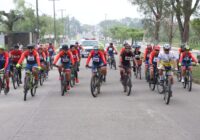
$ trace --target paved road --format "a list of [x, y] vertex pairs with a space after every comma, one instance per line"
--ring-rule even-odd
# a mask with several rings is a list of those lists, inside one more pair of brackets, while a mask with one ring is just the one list
[[107, 81], [102, 88], [102, 94], [96, 98], [93, 98], [89, 89], [90, 71], [82, 67], [80, 75], [80, 84], [77, 85], [76, 88], [71, 90], [69, 95], [61, 97], [60, 92], [60, 88], [57, 71], [53, 70], [48, 80], [43, 87], [40, 87], [35, 98], [29, 96], [27, 102], [23, 102], [23, 93], [22, 87], [17, 90], [12, 90], [7, 96], [0, 94], [0, 140], [135, 140], [199, 140], [200, 134], [200, 86], [194, 84], [193, 91], [189, 93], [183, 89], [179, 83], [173, 87], [174, 93], [173, 98], [168, 106], [163, 103], [163, 97], [155, 92], [151, 92], [144, 80], [133, 80], [133, 93], [128, 97], [123, 94], [122, 87], [119, 82], [119, 72], [114, 70], [109, 71]]

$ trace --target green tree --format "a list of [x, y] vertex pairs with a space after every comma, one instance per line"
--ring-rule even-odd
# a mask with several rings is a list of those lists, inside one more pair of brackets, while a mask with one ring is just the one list
[[196, 10], [199, 4], [199, 2], [200, 0], [170, 0], [173, 8], [176, 15], [177, 20], [178, 22], [179, 28], [181, 39], [182, 42], [185, 43], [189, 41], [190, 22], [190, 19], [192, 15]]
[[19, 11], [15, 10], [11, 10], [11, 11], [7, 13], [8, 12], [2, 11], [0, 11], [0, 22], [5, 25], [8, 32], [12, 32], [13, 30], [14, 24], [21, 19], [23, 19], [23, 15], [21, 15]]

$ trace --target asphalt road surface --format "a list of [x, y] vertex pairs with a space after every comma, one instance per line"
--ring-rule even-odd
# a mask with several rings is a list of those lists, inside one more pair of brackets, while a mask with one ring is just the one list
[[49, 80], [45, 82], [43, 87], [38, 88], [36, 97], [32, 98], [30, 93], [26, 102], [23, 101], [23, 90], [22, 86], [16, 90], [11, 89], [10, 93], [7, 96], [1, 93], [0, 98], [0, 140], [200, 140], [200, 86], [194, 84], [193, 89], [191, 93], [183, 89], [180, 83], [176, 83], [173, 87], [173, 96], [169, 105], [164, 105], [163, 96], [155, 92], [150, 91], [147, 83], [143, 80], [138, 80], [133, 77], [133, 90], [131, 96], [127, 96], [123, 93], [123, 89], [119, 81], [119, 71], [109, 70], [107, 78], [107, 82], [102, 85], [102, 93], [96, 98], [92, 97], [89, 86], [91, 74], [90, 70], [84, 68], [85, 59], [82, 63], [80, 75], [80, 83], [70, 91], [68, 95], [62, 97], [60, 93], [60, 82], [58, 78], [58, 74], [56, 69], [50, 72]]

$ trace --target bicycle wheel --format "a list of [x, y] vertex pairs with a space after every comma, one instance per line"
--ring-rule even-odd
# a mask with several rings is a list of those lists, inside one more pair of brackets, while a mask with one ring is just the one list
[[182, 82], [183, 88], [186, 88], [188, 83], [188, 79], [185, 75], [184, 80], [184, 82]]
[[17, 85], [16, 76], [14, 75], [13, 74], [11, 78], [12, 80], [14, 90], [15, 89], [17, 89]]
[[0, 78], [0, 94], [3, 88], [2, 78]]
[[132, 84], [130, 77], [128, 77], [126, 85], [127, 86], [126, 93], [127, 91], [127, 96], [129, 96], [131, 94]]
[[116, 71], [116, 68], [117, 70], [115, 58], [113, 61], [113, 65]]
[[16, 74], [16, 77], [17, 81], [16, 79], [17, 82], [17, 85], [19, 88], [20, 84], [20, 80], [18, 72], [16, 72], [15, 76]]
[[181, 82], [181, 72], [179, 71], [177, 71], [177, 81], [180, 82]]
[[42, 86], [44, 81], [44, 77], [43, 72], [40, 72], [39, 76], [40, 86]]
[[66, 87], [66, 79], [64, 75], [62, 73], [61, 78], [61, 96], [64, 96], [67, 88]]
[[188, 85], [187, 83], [188, 87], [187, 85], [188, 91], [191, 91], [192, 89], [192, 74], [189, 70], [188, 75], [187, 81]]
[[28, 100], [27, 99], [27, 95], [29, 88], [30, 82], [29, 84], [30, 80], [28, 76], [27, 75], [24, 79], [24, 101]]
[[171, 80], [168, 79], [168, 83], [167, 81], [164, 93], [164, 100], [167, 105], [168, 105], [170, 101], [170, 97], [172, 96], [171, 84]]
[[97, 97], [98, 93], [97, 88], [97, 79], [98, 81], [97, 76], [93, 76], [91, 79], [90, 85], [91, 93], [93, 97]]
[[9, 91], [7, 89], [8, 86], [7, 83], [3, 77], [3, 82], [4, 94], [7, 95]]
[[164, 83], [161, 83], [160, 79], [161, 78], [157, 77], [157, 90], [159, 94], [163, 94], [164, 92]]
[[141, 72], [142, 74], [141, 70], [142, 72], [141, 67], [141, 66], [140, 65], [138, 69], [139, 77], [140, 81], [141, 79], [141, 74], [142, 76]]
[[156, 78], [154, 78], [154, 80], [149, 82], [149, 86], [150, 90], [154, 91], [156, 86], [157, 80], [156, 82]]
[[36, 93], [36, 90], [37, 88], [35, 84], [35, 80], [33, 79], [32, 78], [31, 85], [32, 85], [31, 88], [31, 93], [32, 97], [34, 97]]

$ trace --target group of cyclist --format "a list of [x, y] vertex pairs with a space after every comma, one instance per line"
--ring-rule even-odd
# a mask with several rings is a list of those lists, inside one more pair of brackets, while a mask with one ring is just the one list
[[[71, 73], [71, 68], [74, 67], [75, 71], [75, 79], [76, 83], [79, 83], [78, 75], [81, 57], [80, 51], [84, 48], [82, 48], [77, 41], [76, 44], [69, 46], [65, 44], [61, 46], [60, 52], [55, 56], [56, 52], [54, 47], [51, 42], [47, 45], [40, 44], [36, 46], [34, 45], [28, 45], [24, 51], [20, 50], [18, 45], [14, 45], [13, 50], [9, 51], [6, 51], [4, 46], [0, 45], [0, 69], [5, 71], [4, 75], [6, 80], [6, 92], [9, 92], [10, 87], [9, 84], [9, 78], [12, 74], [13, 66], [17, 68], [19, 75], [20, 84], [22, 84], [22, 80], [21, 65], [25, 58], [27, 62], [25, 68], [27, 70], [32, 71], [35, 78], [35, 84], [38, 85], [38, 71], [43, 70], [47, 72], [47, 74], [50, 69], [50, 64], [58, 67], [58, 71], [61, 78], [61, 72], [65, 71], [67, 82], [67, 90], [70, 90], [70, 84], [69, 84]], [[151, 82], [155, 76], [154, 75], [156, 70], [160, 71], [159, 72], [160, 81], [162, 82], [164, 77], [162, 72], [167, 69], [169, 70], [181, 68], [181, 76], [182, 74], [181, 82], [184, 82], [184, 78], [186, 71], [186, 66], [189, 67], [189, 70], [192, 70], [192, 62], [198, 63], [197, 59], [192, 54], [188, 45], [184, 44], [180, 46], [178, 59], [171, 50], [171, 46], [168, 44], [163, 44], [163, 51], [161, 51], [161, 46], [148, 44], [143, 53], [140, 51], [141, 46], [137, 44], [132, 46], [128, 43], [124, 43], [119, 55], [120, 77], [121, 75], [120, 79], [122, 82], [125, 71], [131, 75], [132, 67], [134, 73], [137, 67], [142, 65], [142, 59], [145, 64], [145, 76], [149, 71], [149, 81]], [[107, 59], [111, 57], [114, 58], [114, 55], [119, 53], [115, 47], [112, 42], [111, 42], [105, 50], [102, 44], [95, 46], [93, 50], [90, 52], [86, 62], [86, 67], [90, 67], [89, 64], [92, 59], [92, 71], [98, 67], [104, 78], [103, 80], [106, 81], [107, 69]], [[173, 84], [173, 75], [171, 72], [171, 80]]]

